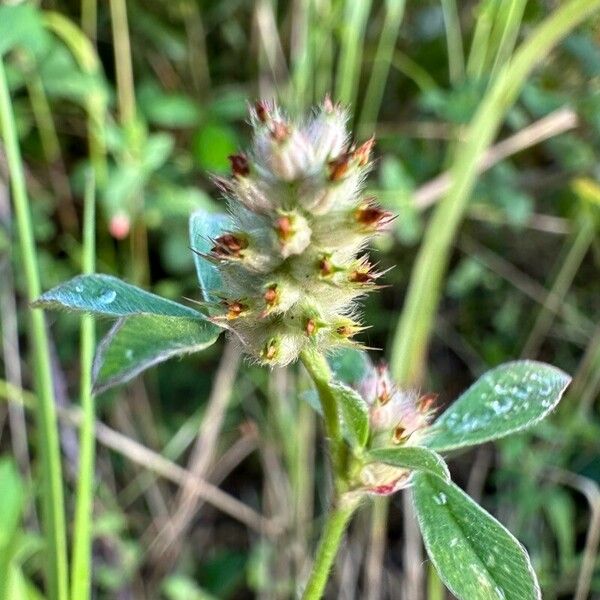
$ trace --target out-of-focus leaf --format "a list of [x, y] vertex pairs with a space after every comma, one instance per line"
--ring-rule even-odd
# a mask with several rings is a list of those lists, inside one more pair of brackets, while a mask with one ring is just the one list
[[226, 125], [214, 122], [207, 122], [195, 133], [193, 144], [193, 154], [199, 166], [206, 171], [220, 173], [228, 173], [230, 168], [228, 156], [237, 152], [238, 148], [238, 140], [233, 129]]
[[201, 115], [199, 104], [188, 96], [182, 93], [167, 93], [152, 81], [139, 86], [137, 97], [141, 109], [150, 123], [164, 127], [177, 128], [187, 128], [197, 126]]
[[94, 362], [94, 387], [98, 392], [127, 381], [148, 368], [174, 356], [201, 351], [215, 342], [222, 330], [208, 321], [195, 318], [144, 314], [120, 319], [100, 343]]
[[127, 205], [129, 199], [142, 189], [146, 180], [146, 175], [139, 167], [139, 165], [127, 164], [122, 164], [116, 168], [112, 169], [107, 183], [103, 192], [103, 199], [108, 207], [110, 212], [115, 212]]
[[163, 224], [165, 219], [173, 217], [183, 217], [188, 218], [190, 214], [199, 209], [203, 209], [209, 212], [216, 210], [217, 205], [206, 192], [196, 187], [185, 187], [164, 182], [151, 185], [151, 189], [147, 190], [145, 196], [146, 219], [148, 227], [158, 227]]
[[144, 145], [143, 162], [143, 168], [148, 174], [156, 170], [164, 164], [173, 150], [174, 144], [174, 138], [169, 134], [164, 132], [151, 135], [147, 139]]
[[542, 598], [536, 577], [525, 550], [509, 531], [453, 483], [424, 473], [416, 473], [413, 479], [412, 493], [417, 516], [427, 551], [442, 581], [459, 600], [537, 600]]
[[176, 574], [168, 577], [164, 582], [162, 586], [162, 590], [167, 600], [216, 600], [216, 597], [203, 590], [191, 579], [180, 574]]
[[35, 52], [41, 50], [43, 46], [48, 41], [48, 37], [43, 26], [38, 8], [31, 3], [22, 2], [18, 4], [6, 4], [0, 7], [0, 57], [17, 45]]
[[370, 451], [367, 456], [369, 460], [417, 471], [423, 471], [449, 481], [450, 475], [447, 465], [444, 460], [435, 452], [428, 448], [415, 446], [398, 446], [400, 447], [381, 448], [377, 448]]
[[209, 112], [212, 119], [220, 121], [234, 121], [246, 118], [248, 107], [248, 96], [245, 91], [236, 89], [224, 90], [218, 95], [209, 107]]
[[40, 308], [53, 309], [63, 309], [112, 317], [145, 314], [180, 317], [202, 320], [203, 316], [193, 309], [161, 297], [126, 283], [114, 277], [100, 274], [78, 276], [44, 293], [33, 305]]
[[416, 243], [421, 235], [423, 226], [421, 217], [413, 202], [413, 194], [415, 187], [414, 180], [403, 163], [394, 156], [388, 155], [382, 159], [379, 171], [379, 180], [382, 190], [376, 194], [381, 204], [398, 216], [394, 222], [396, 234], [401, 241], [408, 245]]
[[563, 43], [563, 47], [580, 61], [581, 66], [585, 72], [590, 78], [600, 75], [600, 50], [596, 41], [590, 34], [580, 33], [573, 33], [567, 37]]
[[540, 421], [557, 405], [571, 379], [567, 374], [556, 368], [541, 362], [524, 360], [506, 363], [489, 371], [480, 378], [449, 407], [433, 424], [424, 442], [429, 447], [438, 451], [442, 451], [469, 446], [500, 438], [514, 432], [522, 430]]
[[336, 380], [354, 387], [367, 375], [372, 367], [372, 365], [368, 355], [365, 351], [354, 348], [347, 348], [343, 347], [335, 350], [328, 359], [330, 365]]

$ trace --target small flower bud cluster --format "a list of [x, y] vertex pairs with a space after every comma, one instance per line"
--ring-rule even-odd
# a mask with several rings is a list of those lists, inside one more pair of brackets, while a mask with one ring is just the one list
[[376, 281], [381, 274], [363, 253], [370, 239], [390, 223], [392, 215], [381, 208], [373, 198], [363, 198], [360, 193], [369, 168], [373, 138], [360, 145], [351, 144], [346, 128], [347, 114], [327, 98], [308, 121], [299, 123], [288, 120], [276, 105], [259, 101], [251, 112], [253, 143], [251, 153], [231, 156], [232, 176], [228, 179], [218, 179], [217, 183], [226, 196], [233, 226], [217, 238], [208, 257], [218, 266], [222, 277], [222, 298], [215, 319], [238, 337], [247, 353], [263, 364], [284, 365], [295, 360], [303, 349], [310, 346], [323, 351], [333, 346], [354, 344], [352, 337], [363, 328], [356, 317], [355, 299], [377, 287]]
[[[402, 390], [393, 384], [387, 366], [382, 365], [372, 368], [359, 385], [359, 392], [369, 407], [371, 437], [368, 449], [404, 446], [417, 446], [424, 438], [435, 412], [434, 404], [437, 398], [436, 394], [420, 394], [413, 390]], [[383, 463], [374, 462], [363, 466], [358, 477], [357, 485], [362, 491], [377, 495], [389, 495], [403, 488], [410, 482], [411, 471]]]

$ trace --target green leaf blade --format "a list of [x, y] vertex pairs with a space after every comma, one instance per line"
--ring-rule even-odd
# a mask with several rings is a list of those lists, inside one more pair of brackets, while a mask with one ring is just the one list
[[522, 546], [506, 528], [479, 506], [459, 488], [450, 482], [422, 473], [414, 475], [412, 491], [415, 509], [427, 551], [442, 580], [451, 592], [460, 600], [540, 600], [541, 594], [536, 577], [526, 552]]
[[434, 451], [424, 447], [412, 446], [400, 446], [389, 448], [377, 448], [370, 451], [367, 455], [370, 460], [416, 471], [422, 471], [446, 480], [450, 480], [450, 474], [447, 466], [444, 460]]
[[203, 350], [215, 342], [222, 330], [208, 321], [194, 318], [150, 315], [137, 315], [131, 317], [120, 319], [100, 343], [94, 361], [94, 388], [96, 392], [102, 392], [109, 388], [126, 382], [148, 368], [173, 357]]
[[503, 437], [507, 435], [524, 429], [538, 422], [555, 408], [571, 380], [567, 374], [556, 368], [541, 362], [531, 361], [517, 361], [507, 363], [489, 371], [480, 378], [449, 407], [433, 424], [423, 444], [437, 451], [446, 451], [478, 444]]
[[208, 302], [215, 301], [213, 293], [221, 288], [221, 277], [217, 268], [203, 256], [209, 253], [213, 245], [212, 241], [230, 227], [230, 220], [228, 215], [212, 213], [199, 209], [191, 215], [189, 222], [190, 245], [194, 253], [194, 258], [198, 279], [204, 300]]
[[204, 318], [202, 314], [190, 308], [146, 291], [136, 287], [109, 275], [95, 274], [93, 275], [81, 275], [59, 285], [40, 296], [34, 303], [34, 307], [50, 309], [64, 309], [84, 313], [88, 313], [110, 317], [122, 317], [132, 315], [149, 314], [200, 319]]
[[368, 439], [369, 431], [369, 421], [368, 408], [365, 402], [362, 398], [356, 391], [342, 383], [338, 382], [330, 382], [330, 388], [335, 397], [350, 439], [356, 445], [360, 447], [364, 447]]

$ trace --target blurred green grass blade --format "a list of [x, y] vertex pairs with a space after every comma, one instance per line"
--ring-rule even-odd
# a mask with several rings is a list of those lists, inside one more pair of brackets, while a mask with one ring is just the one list
[[464, 78], [465, 64], [461, 28], [457, 5], [455, 0], [441, 0], [446, 34], [450, 83], [456, 87]]
[[[108, 98], [101, 86], [93, 86], [88, 95], [86, 104], [89, 156], [95, 171], [95, 178], [96, 184], [100, 189], [105, 185], [108, 175], [108, 170], [106, 154], [106, 125]], [[84, 72], [94, 78], [102, 79], [102, 70], [100, 61], [93, 45], [83, 32], [70, 20], [58, 12], [47, 11], [42, 14], [45, 27], [59, 38], [69, 49]]]
[[521, 355], [525, 357], [536, 355], [555, 318], [554, 311], [560, 309], [560, 304], [564, 302], [575, 277], [586, 255], [597, 236], [597, 228], [594, 220], [587, 215], [576, 223], [576, 230], [567, 240], [565, 244], [566, 250], [559, 261], [560, 267], [550, 288], [545, 302], [540, 308], [523, 348]]
[[306, 110], [313, 99], [311, 87], [311, 80], [313, 57], [312, 52], [315, 48], [310, 44], [309, 25], [312, 20], [313, 6], [309, 0], [295, 0], [291, 5], [291, 28], [290, 55], [291, 83], [289, 105], [299, 114]]
[[358, 90], [366, 25], [371, 7], [371, 0], [346, 0], [342, 19], [340, 24], [341, 34], [340, 52], [336, 77], [336, 99], [346, 105], [355, 108], [355, 102]]
[[318, 100], [324, 98], [326, 94], [331, 94], [333, 88], [332, 83], [334, 56], [333, 43], [334, 33], [332, 0], [313, 0], [314, 8], [312, 13], [313, 19], [309, 33], [311, 38], [311, 44], [314, 49], [314, 74], [315, 96]]
[[499, 18], [495, 25], [492, 35], [492, 39], [499, 28], [496, 54], [490, 75], [490, 81], [492, 81], [503, 66], [507, 63], [510, 58], [515, 46], [520, 28], [527, 0], [512, 0], [501, 4], [502, 9], [499, 12]]
[[147, 314], [184, 317], [202, 319], [202, 315], [193, 309], [156, 295], [111, 276], [102, 274], [91, 274], [78, 276], [48, 291], [39, 297], [33, 304], [36, 307], [48, 309], [61, 309], [112, 317], [120, 317], [128, 315]]
[[120, 319], [100, 343], [94, 361], [94, 389], [97, 393], [130, 380], [141, 372], [174, 356], [201, 351], [214, 343], [223, 330], [207, 321], [184, 317], [148, 315], [139, 315]]
[[[35, 374], [38, 399], [36, 403], [37, 419], [37, 432], [39, 436], [38, 452], [41, 459], [43, 484], [42, 502], [44, 514], [44, 529], [47, 546], [47, 559], [45, 563], [45, 573], [49, 599], [54, 600], [66, 600], [68, 596], [68, 568], [64, 498], [61, 458], [49, 345], [44, 316], [41, 311], [31, 309], [29, 313], [30, 319], [30, 338], [34, 359], [33, 370]], [[4, 144], [9, 171], [21, 254], [21, 264], [24, 271], [28, 299], [32, 301], [39, 296], [41, 290], [37, 255], [23, 168], [12, 106], [2, 59], [0, 59], [0, 119]]]
[[421, 471], [446, 480], [450, 480], [450, 474], [447, 466], [442, 457], [432, 450], [428, 448], [416, 446], [399, 446], [401, 447], [381, 448], [376, 448], [368, 453], [367, 458], [375, 462], [379, 462], [399, 467], [417, 471]]
[[504, 364], [489, 371], [480, 378], [466, 391], [434, 422], [427, 435], [425, 445], [438, 451], [447, 451], [458, 448], [481, 444], [530, 427], [541, 420], [556, 407], [571, 379], [567, 374], [556, 368], [546, 364], [534, 361], [515, 361]]
[[4, 457], [0, 462], [0, 491], [2, 498], [0, 505], [0, 599], [10, 600], [8, 593], [10, 584], [9, 580], [11, 571], [10, 566], [16, 549], [15, 544], [16, 538], [21, 525], [21, 520], [25, 499], [25, 489], [20, 476], [13, 462]]
[[477, 167], [479, 159], [491, 143], [507, 111], [516, 99], [527, 77], [538, 62], [544, 58], [559, 41], [600, 7], [600, 0], [572, 0], [563, 4], [531, 33], [509, 62], [502, 70], [484, 97], [476, 114], [467, 130], [465, 141], [458, 146], [450, 171], [452, 182], [451, 188], [439, 204], [431, 218], [413, 269], [405, 303], [393, 340], [391, 365], [395, 378], [405, 384], [421, 380], [427, 348], [440, 298], [451, 245], [471, 195], [477, 176]]
[[536, 577], [525, 550], [509, 531], [453, 483], [422, 473], [417, 473], [413, 479], [412, 493], [416, 513], [427, 551], [441, 578], [452, 593], [460, 600], [537, 600], [542, 598]]
[[499, 0], [482, 0], [476, 8], [477, 14], [475, 29], [472, 40], [466, 67], [466, 74], [469, 79], [477, 80], [481, 78], [484, 73], [492, 29], [495, 21], [494, 19], [497, 9]]
[[362, 111], [359, 121], [359, 131], [362, 135], [367, 127], [374, 127], [380, 110], [386, 83], [405, 9], [405, 0], [387, 0], [385, 7], [385, 17], [370, 76], [362, 107]]
[[[71, 599], [92, 597], [92, 544], [93, 498], [95, 479], [95, 405], [92, 387], [92, 369], [95, 341], [95, 323], [92, 315], [85, 314], [81, 317], [80, 340], [80, 399], [82, 414], [82, 422], [79, 435], [79, 469], [75, 499], [75, 508], [73, 534], [71, 586]], [[87, 179], [84, 202], [83, 259], [83, 274], [92, 274], [95, 269], [95, 207], [95, 183], [93, 171], [89, 171]]]

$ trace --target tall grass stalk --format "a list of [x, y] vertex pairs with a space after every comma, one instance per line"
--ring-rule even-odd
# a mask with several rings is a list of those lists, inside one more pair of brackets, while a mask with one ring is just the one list
[[314, 5], [312, 13], [313, 19], [309, 32], [311, 38], [310, 42], [313, 48], [314, 64], [314, 79], [315, 95], [317, 99], [324, 98], [326, 94], [330, 94], [332, 90], [332, 84], [334, 53], [332, 38], [333, 38], [332, 26], [333, 16], [332, 0], [314, 0]]
[[502, 4], [501, 18], [494, 29], [492, 38], [496, 32], [499, 28], [498, 37], [497, 49], [489, 80], [492, 81], [498, 73], [501, 68], [505, 65], [510, 58], [515, 46], [527, 0], [513, 0]]
[[[68, 600], [68, 569], [64, 499], [59, 437], [51, 367], [49, 344], [43, 312], [36, 309], [29, 309], [31, 346], [33, 354], [38, 399], [36, 403], [36, 411], [39, 440], [37, 449], [42, 463], [43, 491], [42, 499], [46, 545], [45, 571], [48, 597], [53, 600]], [[40, 295], [41, 291], [35, 243], [28, 200], [13, 111], [3, 63], [0, 59], [0, 118], [10, 176], [20, 249], [26, 284], [28, 300], [32, 301]]]
[[45, 26], [67, 46], [82, 70], [94, 79], [94, 85], [87, 95], [86, 100], [88, 148], [90, 160], [94, 168], [94, 176], [97, 187], [102, 188], [106, 181], [108, 176], [107, 158], [106, 157], [105, 126], [107, 110], [107, 98], [106, 93], [100, 86], [102, 74], [101, 66], [96, 52], [91, 42], [77, 26], [67, 18], [57, 12], [45, 12], [43, 17]]
[[136, 108], [132, 61], [127, 12], [126, 0], [110, 0], [110, 6], [113, 36], [114, 54], [120, 122], [125, 126], [131, 126], [136, 118]]
[[466, 74], [469, 79], [474, 80], [480, 79], [484, 72], [492, 28], [494, 24], [498, 0], [483, 0], [477, 7], [478, 14], [477, 18], [466, 67]]
[[427, 348], [442, 290], [442, 286], [452, 243], [476, 181], [478, 161], [493, 139], [507, 111], [516, 99], [527, 77], [538, 62], [546, 56], [559, 41], [600, 7], [600, 0], [571, 0], [562, 5], [531, 33], [512, 58], [502, 69], [485, 96], [467, 131], [465, 141], [456, 149], [451, 168], [452, 186], [437, 207], [431, 218], [411, 276], [406, 301], [393, 339], [391, 365], [395, 378], [403, 384], [417, 383], [422, 376]]
[[459, 85], [464, 78], [465, 64], [461, 28], [457, 5], [455, 0], [441, 0], [443, 14], [446, 34], [450, 83], [454, 86]]
[[[95, 454], [95, 404], [92, 389], [92, 366], [95, 343], [95, 335], [94, 316], [84, 314], [81, 319], [80, 346], [80, 396], [82, 419], [79, 440], [79, 467], [76, 496], [72, 557], [71, 600], [82, 600], [91, 596], [92, 579], [91, 574], [93, 498]], [[92, 170], [87, 177], [84, 205], [83, 251], [82, 270], [84, 274], [92, 274], [95, 269], [95, 183]]]
[[292, 7], [292, 24], [290, 57], [291, 83], [289, 105], [301, 114], [312, 101], [311, 77], [312, 65], [311, 46], [309, 42], [309, 25], [311, 21], [312, 11], [311, 3], [301, 0], [294, 0]]
[[97, 31], [97, 0], [82, 0], [81, 5], [81, 27], [84, 33], [94, 45], [96, 41]]
[[370, 76], [366, 91], [358, 126], [359, 134], [364, 134], [364, 130], [368, 127], [372, 127], [376, 121], [380, 110], [386, 82], [390, 68], [394, 51], [405, 9], [405, 0], [387, 0], [385, 17]]
[[341, 41], [338, 66], [336, 76], [336, 100], [355, 109], [354, 104], [357, 96], [366, 25], [371, 6], [371, 0], [346, 0], [341, 25]]
[[536, 317], [523, 348], [521, 355], [525, 357], [535, 357], [543, 340], [551, 326], [555, 317], [568, 292], [585, 256], [593, 243], [596, 236], [596, 227], [594, 220], [585, 215], [576, 226], [576, 230], [565, 243], [565, 248], [559, 261], [560, 266], [548, 293], [546, 300]]

